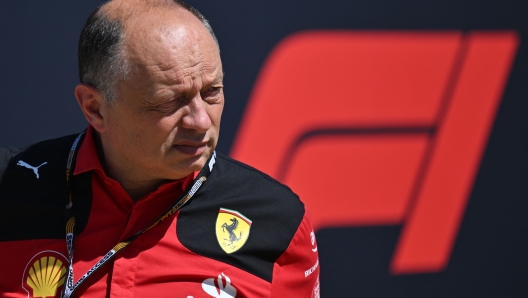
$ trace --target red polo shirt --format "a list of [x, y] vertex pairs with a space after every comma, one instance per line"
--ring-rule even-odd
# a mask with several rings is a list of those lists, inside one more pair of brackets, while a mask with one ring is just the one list
[[[192, 251], [181, 243], [176, 235], [179, 212], [143, 234], [117, 255], [115, 259], [107, 263], [89, 278], [76, 291], [73, 297], [181, 297], [185, 298], [212, 297], [319, 297], [319, 265], [316, 241], [306, 212], [285, 252], [274, 262], [272, 280], [268, 281], [240, 268]], [[132, 200], [119, 183], [106, 175], [99, 160], [93, 138], [93, 129], [89, 128], [78, 152], [74, 176], [91, 171], [92, 199], [88, 220], [84, 229], [75, 237], [74, 256], [74, 281], [78, 280], [116, 244], [143, 229], [180, 197], [184, 190], [188, 188], [194, 175], [163, 185], [137, 202]], [[65, 239], [41, 239], [6, 241], [0, 242], [2, 261], [0, 285], [0, 297], [59, 297], [64, 285], [60, 283], [68, 265]]]

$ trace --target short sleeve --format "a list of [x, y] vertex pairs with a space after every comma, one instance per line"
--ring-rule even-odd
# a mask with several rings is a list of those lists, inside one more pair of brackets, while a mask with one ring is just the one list
[[272, 297], [295, 297], [320, 298], [319, 274], [320, 270], [319, 265], [318, 250], [314, 232], [310, 221], [308, 212], [305, 212], [303, 219], [290, 244], [287, 249], [277, 260], [274, 265], [272, 281]]

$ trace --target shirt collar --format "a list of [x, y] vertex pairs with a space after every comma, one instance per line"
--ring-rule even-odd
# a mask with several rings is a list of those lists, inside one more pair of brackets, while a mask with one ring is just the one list
[[76, 175], [89, 171], [94, 170], [100, 172], [106, 176], [103, 169], [99, 159], [94, 138], [94, 128], [90, 125], [87, 130], [84, 138], [81, 144], [77, 155], [75, 168], [73, 174]]

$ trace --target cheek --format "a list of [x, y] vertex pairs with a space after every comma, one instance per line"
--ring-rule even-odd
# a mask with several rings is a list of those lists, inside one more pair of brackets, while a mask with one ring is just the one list
[[176, 113], [169, 116], [162, 117], [155, 122], [151, 124], [151, 129], [149, 129], [150, 138], [152, 146], [161, 147], [162, 150], [165, 150], [173, 144], [175, 139], [178, 132], [178, 126], [180, 117]]
[[221, 117], [223, 110], [223, 102], [222, 104], [211, 106], [211, 109], [209, 113], [209, 116], [214, 126], [218, 129], [220, 125]]
[[171, 134], [175, 133], [175, 129], [177, 126], [179, 122], [181, 117], [177, 111], [176, 113], [175, 113], [171, 115], [162, 117], [158, 119], [154, 122], [155, 129], [156, 131], [152, 133], [154, 133], [160, 136], [164, 136], [166, 137]]
[[125, 122], [126, 118], [121, 115], [117, 113], [113, 113], [111, 114], [105, 115], [106, 119], [107, 129], [108, 134], [112, 142], [116, 143], [116, 142], [120, 144], [126, 141], [129, 137], [127, 131], [128, 124]]
[[110, 126], [109, 131], [113, 141], [119, 143], [123, 150], [134, 151], [146, 151], [147, 148], [151, 146], [155, 137], [156, 129], [153, 129], [152, 125], [149, 121], [149, 119], [143, 119], [135, 115], [125, 114], [118, 114], [111, 118], [109, 122]]

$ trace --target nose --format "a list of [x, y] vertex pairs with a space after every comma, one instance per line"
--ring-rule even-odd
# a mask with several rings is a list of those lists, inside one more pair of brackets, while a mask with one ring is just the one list
[[202, 100], [201, 96], [198, 94], [192, 98], [188, 105], [188, 112], [183, 116], [182, 121], [182, 126], [187, 129], [191, 129], [201, 133], [207, 132], [210, 128], [212, 124], [210, 117], [207, 111], [207, 103]]

